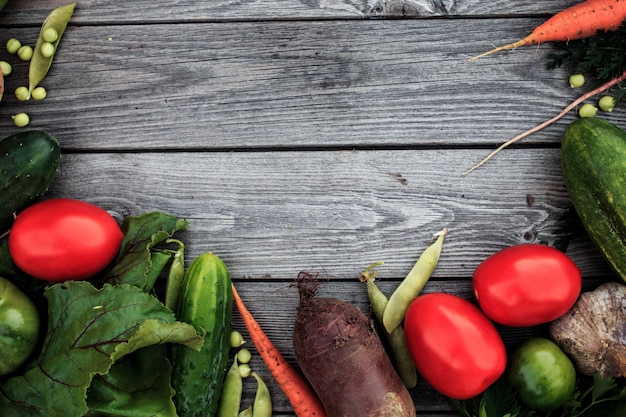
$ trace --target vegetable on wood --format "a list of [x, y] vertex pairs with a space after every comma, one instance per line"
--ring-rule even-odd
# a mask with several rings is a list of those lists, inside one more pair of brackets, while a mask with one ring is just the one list
[[232, 316], [232, 306], [231, 279], [227, 268], [221, 259], [213, 253], [205, 252], [193, 260], [185, 274], [180, 294], [177, 318], [181, 321], [191, 324], [205, 333], [203, 345], [200, 352], [180, 344], [173, 347], [172, 358], [173, 366], [172, 385], [176, 392], [174, 399], [180, 417], [210, 417], [215, 415], [227, 370], [229, 352], [231, 347], [230, 340]]
[[584, 118], [574, 122], [567, 127], [564, 133], [561, 146], [561, 163], [564, 182], [577, 214], [590, 237], [614, 271], [626, 282], [626, 192], [626, 180], [624, 176], [626, 169], [626, 132], [615, 125], [599, 118]]
[[601, 31], [612, 31], [617, 30], [626, 17], [626, 0], [587, 0], [570, 7], [556, 14], [533, 30], [531, 34], [516, 42], [496, 48], [471, 58], [470, 62], [499, 51], [515, 49], [522, 46], [538, 45], [543, 43], [559, 41], [563, 42], [592, 36]]
[[571, 310], [562, 317], [550, 324], [550, 336], [572, 359], [579, 372], [586, 375], [597, 373], [601, 376], [626, 377], [626, 285], [614, 281], [600, 285], [593, 291], [584, 292]]
[[318, 283], [312, 275], [302, 272], [298, 278], [298, 287], [300, 298], [293, 334], [293, 345], [296, 358], [303, 372], [319, 396], [329, 417], [411, 417], [417, 414], [410, 394], [396, 372], [372, 323], [363, 312], [353, 305], [338, 299], [317, 297]]
[[246, 327], [256, 349], [268, 368], [274, 378], [288, 399], [297, 416], [302, 417], [322, 417], [326, 415], [324, 407], [306, 379], [293, 367], [287, 361], [268, 338], [241, 299], [234, 285], [231, 285], [234, 302]]

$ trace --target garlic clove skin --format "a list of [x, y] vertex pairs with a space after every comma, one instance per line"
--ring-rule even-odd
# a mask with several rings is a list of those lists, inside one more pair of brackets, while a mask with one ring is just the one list
[[580, 373], [588, 375], [598, 372], [601, 376], [626, 377], [626, 285], [615, 282], [610, 282], [598, 286], [595, 290], [583, 293], [570, 311], [550, 324], [550, 336], [572, 360]]

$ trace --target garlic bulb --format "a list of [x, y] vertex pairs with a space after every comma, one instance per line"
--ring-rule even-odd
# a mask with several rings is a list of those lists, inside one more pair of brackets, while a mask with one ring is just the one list
[[574, 362], [579, 372], [590, 376], [596, 371], [603, 376], [626, 377], [626, 285], [615, 282], [609, 282], [601, 285], [593, 291], [583, 293], [570, 311], [550, 324], [550, 336]]

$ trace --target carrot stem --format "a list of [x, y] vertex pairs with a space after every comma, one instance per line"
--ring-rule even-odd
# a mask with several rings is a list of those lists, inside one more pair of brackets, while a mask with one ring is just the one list
[[237, 292], [233, 283], [232, 286], [233, 299], [251, 338], [259, 354], [282, 390], [287, 397], [297, 416], [302, 417], [325, 417], [325, 412], [324, 408], [316, 394], [310, 386], [307, 380], [293, 367], [286, 360], [269, 339], [260, 326], [246, 307]]
[[592, 97], [605, 91], [623, 81], [626, 80], [626, 70], [619, 76], [614, 78], [602, 85], [582, 95], [576, 99], [567, 106], [559, 113], [555, 116], [507, 141], [501, 145], [482, 160], [471, 168], [462, 174], [466, 175], [480, 167], [502, 150], [524, 138], [537, 132], [554, 123], [559, 120], [584, 101]]

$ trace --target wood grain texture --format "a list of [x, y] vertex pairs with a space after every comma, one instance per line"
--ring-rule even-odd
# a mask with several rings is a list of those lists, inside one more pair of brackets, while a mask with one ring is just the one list
[[[546, 70], [550, 45], [514, 50], [471, 63], [466, 58], [523, 37], [546, 18], [579, 0], [543, 2], [524, 0], [280, 0], [150, 1], [80, 0], [44, 85], [49, 97], [42, 102], [18, 102], [10, 92], [27, 81], [27, 66], [0, 48], [0, 58], [14, 65], [0, 109], [0, 131], [4, 136], [17, 131], [9, 116], [22, 110], [31, 114], [31, 128], [45, 130], [59, 137], [63, 151], [61, 169], [47, 197], [74, 197], [100, 205], [118, 218], [158, 210], [190, 220], [190, 228], [179, 236], [186, 242], [187, 263], [207, 249], [215, 252], [226, 262], [243, 299], [282, 353], [292, 362], [291, 332], [297, 304], [296, 291], [290, 286], [299, 271], [317, 272], [327, 281], [321, 294], [344, 299], [368, 311], [365, 287], [357, 281], [360, 271], [374, 261], [384, 261], [378, 285], [390, 294], [440, 228], [449, 228], [441, 260], [425, 292], [446, 291], [471, 299], [471, 273], [490, 254], [511, 245], [532, 242], [562, 247], [582, 269], [586, 289], [615, 277], [575, 220], [560, 171], [559, 143], [564, 127], [576, 118], [575, 113], [501, 154], [471, 176], [460, 175], [502, 142], [556, 114], [581, 92], [567, 87], [568, 69]], [[12, 0], [0, 14], [0, 40], [13, 37], [33, 45], [44, 17], [63, 0]], [[419, 416], [457, 417], [446, 399], [422, 381], [412, 393]], [[256, 355], [251, 362], [271, 388], [276, 416], [294, 416], [290, 406]], [[546, 329], [500, 329], [508, 347], [531, 335]], [[626, 116], [620, 108], [602, 117], [626, 126]], [[254, 384], [246, 384], [244, 406], [254, 398]], [[235, 315], [235, 327], [243, 331], [241, 320]]]

